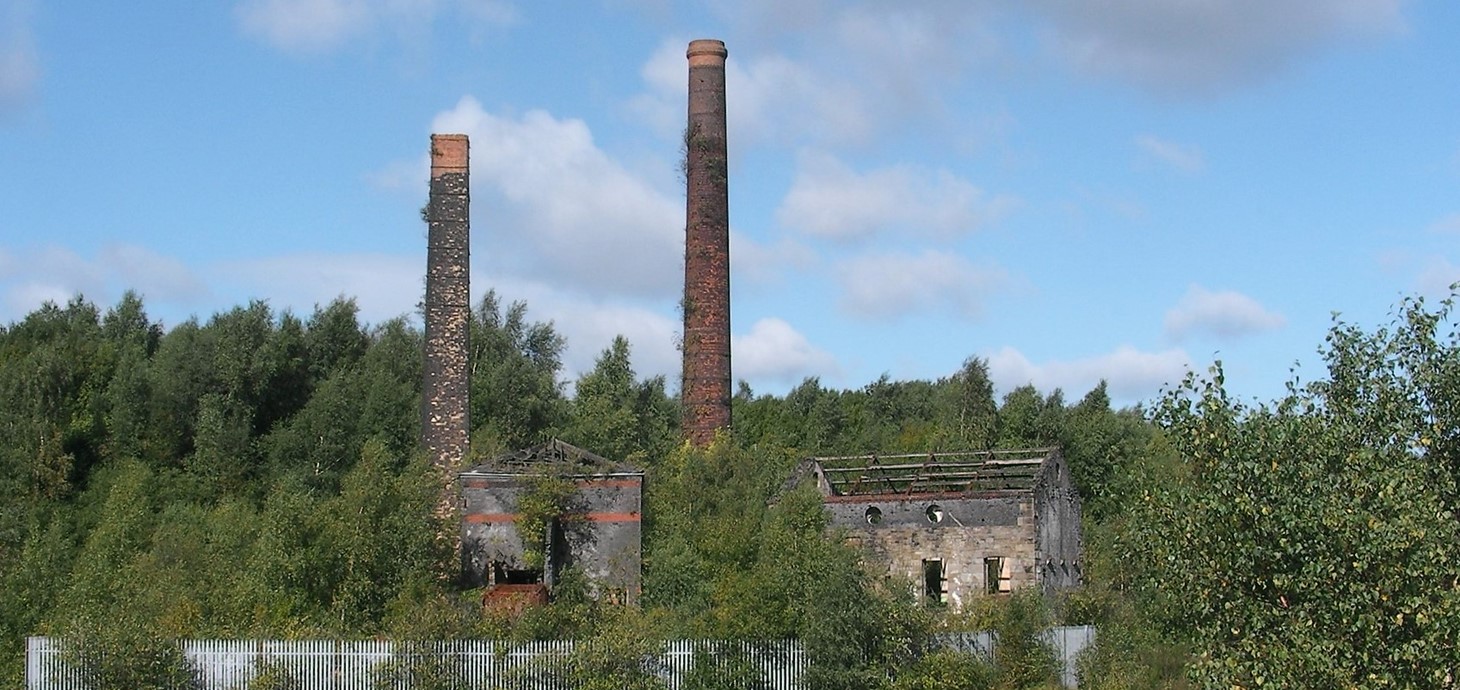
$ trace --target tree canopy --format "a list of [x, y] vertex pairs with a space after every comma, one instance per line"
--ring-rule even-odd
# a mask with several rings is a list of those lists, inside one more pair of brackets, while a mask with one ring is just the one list
[[[1036, 647], [991, 665], [927, 651], [933, 631], [994, 627], [1021, 641], [1047, 618], [1100, 625], [1100, 644], [1081, 664], [1089, 687], [1445, 687], [1457, 666], [1460, 467], [1460, 357], [1452, 302], [1405, 301], [1388, 327], [1371, 331], [1338, 321], [1326, 339], [1323, 374], [1270, 403], [1244, 403], [1227, 393], [1220, 366], [1178, 384], [1147, 409], [1113, 410], [1103, 382], [1068, 405], [1064, 391], [1017, 387], [996, 396], [985, 361], [973, 357], [944, 379], [899, 381], [884, 376], [862, 387], [836, 390], [811, 377], [782, 395], [757, 394], [743, 382], [733, 399], [735, 426], [707, 449], [690, 448], [679, 439], [677, 403], [662, 377], [639, 377], [628, 341], [616, 337], [575, 381], [564, 380], [558, 332], [488, 292], [472, 317], [472, 447], [476, 458], [555, 437], [647, 470], [643, 611], [634, 615], [593, 599], [570, 572], [553, 604], [512, 621], [485, 616], [454, 580], [456, 565], [439, 536], [455, 528], [433, 518], [434, 491], [418, 447], [422, 334], [405, 319], [362, 325], [354, 301], [341, 298], [301, 318], [257, 302], [167, 328], [148, 317], [142, 299], [130, 293], [104, 312], [82, 298], [41, 307], [0, 334], [0, 681], [19, 682], [24, 635], [83, 634], [138, 650], [155, 640], [200, 636], [572, 637], [620, 655], [638, 653], [655, 637], [797, 638], [819, 663], [806, 681], [813, 687], [1025, 687], [1045, 682]], [[1060, 445], [1084, 502], [1088, 588], [1045, 609], [1025, 602], [955, 614], [920, 607], [903, 584], [864, 570], [857, 550], [828, 526], [816, 493], [784, 487], [792, 466], [806, 455], [960, 450]], [[633, 666], [591, 667], [626, 683]]]

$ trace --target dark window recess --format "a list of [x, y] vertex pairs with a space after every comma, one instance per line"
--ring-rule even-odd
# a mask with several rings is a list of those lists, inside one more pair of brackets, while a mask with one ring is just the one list
[[492, 564], [490, 584], [497, 585], [510, 585], [539, 584], [543, 583], [543, 571], [539, 569], [515, 569], [507, 567], [504, 563], [497, 562]]
[[882, 512], [878, 507], [872, 506], [867, 508], [864, 515], [867, 523], [873, 525], [879, 524], [882, 520]]
[[942, 559], [926, 559], [922, 561], [924, 585], [924, 592], [925, 600], [931, 603], [946, 603], [947, 594], [945, 574]]
[[997, 557], [989, 557], [984, 560], [985, 572], [985, 589], [987, 593], [992, 594], [1009, 593], [1012, 588], [1012, 576], [1011, 563], [1008, 559]]

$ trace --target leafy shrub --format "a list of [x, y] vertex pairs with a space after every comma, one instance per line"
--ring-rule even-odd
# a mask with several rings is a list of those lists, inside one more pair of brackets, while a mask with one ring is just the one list
[[69, 671], [68, 675], [86, 690], [114, 690], [120, 688], [131, 690], [192, 690], [203, 688], [194, 667], [177, 644], [132, 631], [126, 626], [119, 626], [116, 630], [101, 634], [92, 632], [72, 635], [62, 638], [62, 658]]
[[287, 666], [280, 662], [266, 658], [257, 662], [255, 666], [255, 676], [246, 686], [246, 690], [305, 690], [305, 686], [293, 673]]

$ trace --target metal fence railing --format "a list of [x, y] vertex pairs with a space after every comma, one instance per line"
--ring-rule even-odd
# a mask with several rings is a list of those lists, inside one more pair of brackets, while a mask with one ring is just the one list
[[[1095, 626], [1080, 626], [1061, 626], [1048, 628], [1039, 635], [1040, 641], [1052, 650], [1060, 668], [1062, 684], [1068, 688], [1077, 688], [1077, 661], [1081, 653], [1095, 643]], [[935, 643], [943, 647], [991, 659], [997, 638], [990, 631], [981, 632], [946, 633], [935, 636]]]
[[[177, 645], [191, 666], [196, 683], [180, 690], [248, 690], [263, 669], [285, 673], [301, 687], [316, 690], [406, 690], [411, 687], [410, 671], [426, 667], [452, 676], [455, 686], [484, 690], [562, 690], [570, 687], [575, 663], [583, 663], [585, 655], [575, 655], [573, 642], [555, 641], [512, 643], [475, 640], [444, 642], [344, 641], [304, 640], [183, 640]], [[643, 671], [658, 677], [668, 690], [678, 690], [699, 663], [711, 664], [755, 686], [781, 690], [797, 690], [809, 660], [797, 642], [785, 641], [752, 644], [680, 640], [665, 642], [659, 652], [642, 659]], [[26, 690], [83, 690], [88, 685], [59, 639], [31, 636], [27, 641]], [[1064, 686], [1075, 688], [1075, 666], [1080, 653], [1095, 642], [1093, 626], [1051, 627], [1040, 636], [1060, 661]], [[990, 657], [997, 639], [989, 632], [937, 635], [937, 645], [986, 657]]]
[[[569, 687], [576, 665], [590, 660], [574, 656], [574, 643], [563, 641], [515, 643], [471, 641], [408, 643], [387, 641], [255, 640], [184, 640], [178, 645], [191, 666], [195, 682], [182, 690], [247, 690], [263, 670], [285, 673], [301, 687], [313, 690], [406, 690], [412, 686], [411, 674], [426, 669], [451, 676], [454, 686], [488, 690], [556, 690]], [[666, 642], [658, 654], [643, 658], [643, 670], [660, 678], [668, 690], [678, 690], [698, 662], [736, 668], [758, 687], [796, 690], [807, 661], [798, 644], [789, 641], [749, 644], [679, 640]], [[26, 690], [80, 690], [88, 686], [83, 671], [70, 661], [60, 640], [47, 637], [32, 637], [27, 639]]]

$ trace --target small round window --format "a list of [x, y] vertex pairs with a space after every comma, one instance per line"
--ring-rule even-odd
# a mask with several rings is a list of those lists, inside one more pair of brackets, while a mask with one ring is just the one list
[[944, 513], [942, 508], [936, 504], [928, 505], [926, 512], [926, 516], [929, 522], [934, 523], [938, 523], [942, 521], [944, 517]]
[[870, 506], [865, 511], [864, 516], [867, 523], [873, 525], [879, 524], [882, 520], [882, 512], [878, 507]]

